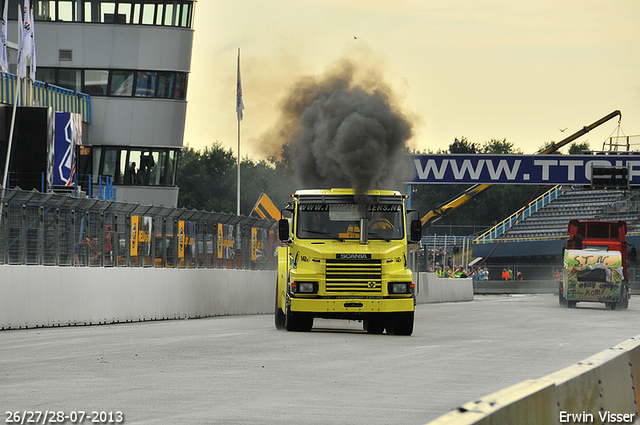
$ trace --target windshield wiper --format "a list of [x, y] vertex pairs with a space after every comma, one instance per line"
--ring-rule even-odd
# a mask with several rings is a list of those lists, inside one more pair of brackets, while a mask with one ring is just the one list
[[308, 233], [315, 234], [328, 237], [329, 239], [333, 239], [341, 241], [343, 241], [344, 240], [340, 238], [330, 233], [331, 232], [313, 230], [305, 229], [301, 231]]
[[387, 242], [390, 242], [392, 238], [391, 237], [387, 238], [382, 237], [377, 233], [373, 232], [369, 232], [368, 235], [368, 236], [379, 239], [379, 240], [383, 240]]

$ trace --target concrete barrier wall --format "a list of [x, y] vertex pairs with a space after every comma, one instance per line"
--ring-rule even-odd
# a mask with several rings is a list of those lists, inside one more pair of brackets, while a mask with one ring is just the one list
[[610, 349], [606, 350], [565, 369], [536, 380], [528, 380], [464, 405], [429, 423], [429, 425], [498, 424], [528, 424], [533, 425], [567, 423], [587, 423], [592, 424], [615, 423], [640, 423], [638, 412], [640, 401], [640, 334]]
[[[559, 282], [555, 280], [527, 280], [523, 281], [473, 281], [474, 293], [478, 295], [493, 294], [525, 294], [548, 293], [558, 293]], [[640, 282], [631, 282], [631, 295], [640, 295]]]
[[434, 273], [419, 273], [417, 303], [434, 303], [445, 302], [472, 301], [474, 298], [474, 292], [473, 283], [471, 278], [458, 279], [440, 278]]
[[[17, 329], [39, 327], [113, 323], [206, 317], [222, 315], [272, 313], [274, 309], [276, 271], [260, 271], [213, 269], [198, 269], [188, 270], [145, 268], [94, 268], [72, 267], [22, 266], [0, 266], [0, 329]], [[471, 279], [440, 279], [433, 274], [421, 273], [419, 302], [467, 301], [474, 299]]]
[[527, 280], [525, 281], [477, 281], [473, 282], [475, 294], [523, 294], [546, 293], [558, 293], [559, 282], [554, 280]]
[[238, 314], [256, 314], [273, 312], [276, 271], [267, 271], [194, 269], [189, 270], [143, 268], [94, 268], [27, 266], [0, 266], [0, 329], [12, 329], [53, 326], [114, 323], [153, 320], [191, 318]]

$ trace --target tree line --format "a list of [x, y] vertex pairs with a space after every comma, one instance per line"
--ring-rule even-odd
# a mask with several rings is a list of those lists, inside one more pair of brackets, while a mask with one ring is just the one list
[[[220, 142], [215, 142], [210, 146], [198, 151], [186, 145], [182, 152], [179, 171], [179, 192], [178, 207], [182, 208], [220, 212], [235, 213], [237, 200], [237, 159], [231, 149], [225, 149]], [[437, 222], [438, 226], [473, 226], [483, 228], [489, 227], [509, 216], [544, 192], [548, 187], [528, 185], [496, 185], [489, 190], [480, 194], [472, 202], [453, 211]], [[287, 152], [283, 152], [282, 158], [270, 158], [266, 160], [255, 160], [246, 156], [240, 160], [241, 182], [241, 214], [249, 215], [260, 195], [265, 192], [278, 208], [283, 208], [290, 199], [290, 195], [298, 189], [294, 178], [293, 165], [288, 159]], [[412, 208], [418, 210], [422, 216], [463, 192], [469, 185], [462, 184], [444, 185], [413, 185], [411, 194]], [[407, 153], [496, 154], [523, 154], [505, 139], [492, 139], [481, 144], [473, 143], [462, 137], [449, 145], [448, 150], [412, 152]], [[578, 154], [590, 148], [586, 142], [573, 142], [568, 149], [568, 154]]]

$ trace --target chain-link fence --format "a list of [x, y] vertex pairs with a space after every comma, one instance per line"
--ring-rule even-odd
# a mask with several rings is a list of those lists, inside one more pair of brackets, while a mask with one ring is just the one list
[[272, 269], [276, 267], [275, 253], [277, 242], [277, 221], [218, 213], [125, 203], [107, 200], [74, 197], [66, 195], [12, 189], [6, 191], [0, 205], [0, 264], [66, 266], [110, 267], [219, 268]]

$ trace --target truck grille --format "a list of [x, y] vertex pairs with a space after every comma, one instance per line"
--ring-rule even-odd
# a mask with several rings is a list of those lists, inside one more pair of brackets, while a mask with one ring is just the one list
[[352, 292], [375, 293], [381, 292], [382, 286], [382, 268], [380, 260], [364, 259], [326, 259], [326, 292]]

